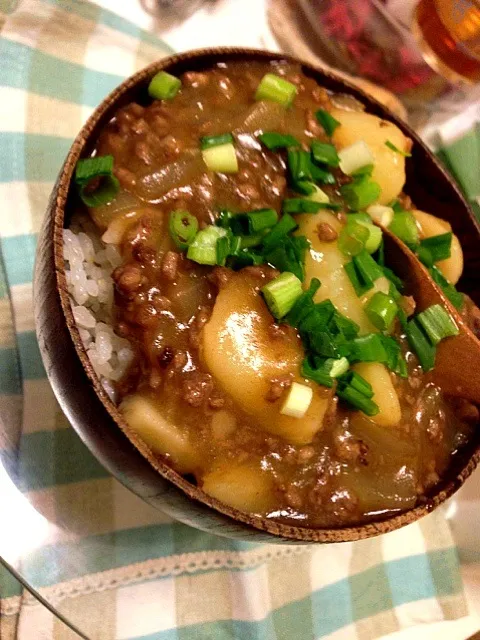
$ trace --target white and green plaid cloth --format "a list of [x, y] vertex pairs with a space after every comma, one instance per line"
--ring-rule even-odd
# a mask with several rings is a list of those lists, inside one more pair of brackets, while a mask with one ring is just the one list
[[[32, 309], [32, 275], [36, 238], [52, 186], [75, 134], [95, 106], [127, 75], [169, 52], [162, 41], [114, 15], [81, 0], [0, 0], [0, 204], [1, 208], [0, 345], [0, 462], [13, 482], [0, 484], [0, 554], [59, 612], [94, 640], [140, 639], [171, 640], [231, 639], [248, 640], [373, 639], [412, 625], [462, 617], [466, 612], [456, 550], [442, 510], [400, 531], [362, 542], [327, 546], [296, 546], [243, 543], [202, 533], [174, 521], [154, 510], [115, 481], [86, 449], [57, 406], [44, 373], [35, 337]], [[4, 640], [51, 640], [77, 637], [0, 568], [0, 637]]]

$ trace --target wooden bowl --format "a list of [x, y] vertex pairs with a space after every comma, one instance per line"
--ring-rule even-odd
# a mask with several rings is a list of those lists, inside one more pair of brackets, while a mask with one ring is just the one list
[[[238, 48], [219, 48], [189, 52], [167, 58], [153, 64], [126, 80], [102, 102], [75, 139], [54, 188], [39, 239], [35, 278], [35, 307], [37, 334], [46, 371], [61, 407], [83, 441], [98, 460], [120, 481], [147, 502], [177, 519], [196, 528], [223, 536], [253, 541], [292, 543], [353, 541], [391, 531], [419, 519], [454, 494], [474, 469], [480, 457], [480, 430], [462, 453], [454, 459], [447, 475], [423, 505], [399, 514], [356, 526], [328, 529], [315, 529], [286, 525], [264, 518], [240, 512], [212, 498], [183, 478], [166, 464], [158, 460], [129, 427], [102, 388], [90, 364], [72, 316], [64, 270], [62, 231], [72, 209], [72, 176], [79, 157], [90, 152], [99, 133], [119, 108], [133, 100], [146, 101], [149, 78], [163, 68], [176, 75], [186, 71], [207, 68], [221, 60], [285, 60], [300, 63], [291, 57], [263, 51]], [[412, 156], [407, 163], [406, 191], [418, 207], [448, 220], [461, 241], [465, 252], [465, 269], [459, 287], [480, 304], [480, 288], [477, 283], [480, 266], [480, 230], [470, 209], [455, 184], [411, 129], [373, 99], [334, 75], [304, 64], [303, 71], [329, 90], [351, 94], [364, 103], [369, 112], [392, 121], [415, 142]]]

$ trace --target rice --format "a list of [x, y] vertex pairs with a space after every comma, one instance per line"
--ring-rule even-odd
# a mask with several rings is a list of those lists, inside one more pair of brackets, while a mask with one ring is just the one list
[[114, 269], [121, 264], [121, 256], [116, 245], [103, 243], [94, 232], [72, 225], [72, 229], [65, 229], [63, 233], [65, 266], [65, 271], [73, 314], [82, 341], [90, 361], [105, 391], [114, 402], [116, 401], [116, 383], [123, 377], [132, 361], [133, 352], [129, 341], [115, 334], [112, 328], [112, 319], [114, 292], [114, 285], [111, 275]]

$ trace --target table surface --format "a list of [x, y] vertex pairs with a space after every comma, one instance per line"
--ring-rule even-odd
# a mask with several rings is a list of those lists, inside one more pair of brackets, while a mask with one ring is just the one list
[[[266, 0], [221, 0], [206, 3], [193, 15], [182, 22], [165, 30], [154, 15], [149, 14], [144, 8], [145, 3], [132, 1], [120, 3], [116, 0], [97, 0], [97, 4], [120, 14], [144, 29], [154, 30], [176, 51], [215, 45], [239, 45], [273, 49], [279, 49], [269, 31], [266, 16]], [[454, 622], [445, 622], [391, 635], [390, 639], [445, 638], [452, 640], [462, 640], [480, 629], [480, 565], [470, 562], [480, 545], [480, 528], [468, 526], [479, 506], [480, 496], [480, 472], [476, 476], [460, 493], [455, 500], [451, 502], [449, 511], [456, 540], [464, 560], [462, 571], [471, 610], [470, 616]], [[68, 521], [56, 522], [54, 513], [49, 520], [38, 513], [19, 490], [0, 463], [0, 494], [2, 498], [2, 512], [16, 515], [0, 526], [0, 556], [13, 567], [20, 558], [33, 550], [48, 534], [48, 528], [62, 528], [68, 531]], [[27, 587], [35, 592], [37, 586], [31, 577]], [[67, 623], [75, 625], [75, 619], [68, 619]], [[135, 615], [134, 603], [131, 616]], [[128, 500], [139, 500], [133, 496]]]

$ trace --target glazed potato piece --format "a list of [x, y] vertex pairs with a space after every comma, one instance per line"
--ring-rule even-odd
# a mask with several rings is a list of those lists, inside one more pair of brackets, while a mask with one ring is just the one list
[[254, 467], [247, 464], [240, 465], [233, 463], [231, 465], [224, 465], [209, 472], [203, 477], [202, 489], [208, 494], [230, 506], [238, 510], [252, 513], [265, 514], [273, 508], [275, 502], [272, 478], [258, 467]]
[[332, 140], [336, 147], [340, 150], [351, 145], [359, 140], [363, 140], [369, 147], [375, 159], [375, 165], [371, 178], [380, 185], [382, 191], [377, 204], [386, 205], [400, 194], [406, 179], [405, 172], [405, 157], [387, 147], [385, 143], [389, 141], [402, 151], [407, 151], [408, 140], [400, 130], [392, 123], [365, 112], [356, 112], [335, 108], [331, 111], [333, 116], [342, 124], [336, 128]]
[[[463, 252], [457, 236], [453, 233], [451, 248], [451, 257], [437, 263], [438, 268], [442, 271], [443, 275], [453, 284], [457, 283], [463, 271]], [[430, 214], [419, 210], [413, 210], [412, 212], [416, 219], [422, 237], [426, 238], [451, 231], [451, 226], [448, 222]]]
[[304, 235], [310, 240], [311, 248], [306, 254], [305, 265], [305, 281], [307, 287], [313, 277], [320, 279], [321, 285], [315, 297], [315, 302], [320, 302], [326, 299], [330, 299], [337, 309], [360, 326], [360, 334], [376, 331], [363, 310], [362, 302], [357, 296], [344, 267], [351, 259], [340, 251], [336, 241], [326, 242], [319, 239], [317, 231], [318, 225], [322, 223], [328, 223], [339, 234], [343, 225], [334, 215], [325, 211], [320, 211], [317, 215], [305, 214], [297, 217], [299, 225], [298, 234]]
[[[210, 321], [205, 325], [202, 335], [202, 356], [204, 363], [219, 385], [245, 412], [254, 417], [260, 427], [293, 443], [304, 444], [311, 442], [316, 432], [320, 429], [330, 398], [328, 394], [323, 396], [317, 386], [301, 378], [299, 374], [303, 351], [299, 339], [290, 333], [278, 337], [272, 336], [273, 319], [258, 291], [259, 280], [240, 272], [232, 276], [227, 284], [218, 294]], [[272, 380], [291, 375], [291, 379], [314, 388], [313, 400], [303, 418], [296, 418], [280, 414], [282, 398], [276, 402], [270, 402], [266, 399]]]
[[372, 421], [381, 426], [390, 427], [399, 424], [401, 420], [401, 409], [399, 399], [396, 391], [394, 387], [388, 370], [383, 364], [377, 363], [360, 363], [353, 366], [356, 372], [364, 378], [372, 385], [374, 393], [373, 399], [379, 408], [379, 412], [376, 416], [370, 417]]
[[125, 419], [134, 432], [147, 444], [154, 453], [170, 456], [177, 471], [181, 473], [190, 473], [199, 468], [199, 452], [195, 451], [186, 434], [173, 424], [167, 422], [151, 399], [138, 393], [125, 397], [119, 408]]

